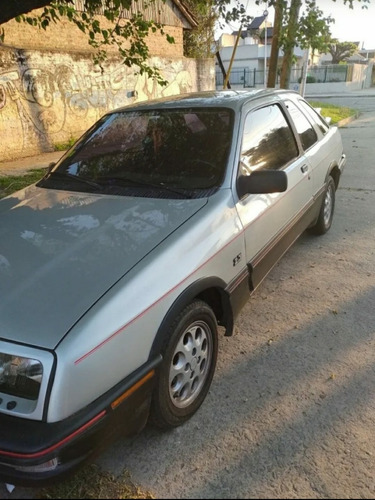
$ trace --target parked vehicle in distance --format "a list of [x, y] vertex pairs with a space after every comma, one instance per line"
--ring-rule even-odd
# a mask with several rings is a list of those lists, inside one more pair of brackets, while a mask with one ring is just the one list
[[214, 374], [218, 350], [218, 325], [225, 327], [225, 335], [232, 335], [234, 320], [244, 304], [279, 259], [305, 230], [323, 235], [331, 226], [335, 203], [335, 194], [346, 161], [339, 130], [331, 126], [298, 94], [291, 91], [257, 90], [195, 93], [135, 104], [106, 114], [36, 184], [0, 200], [0, 480], [12, 484], [35, 485], [62, 478], [121, 432], [125, 435], [140, 431], [149, 418], [160, 428], [180, 426], [196, 412], [205, 399]]

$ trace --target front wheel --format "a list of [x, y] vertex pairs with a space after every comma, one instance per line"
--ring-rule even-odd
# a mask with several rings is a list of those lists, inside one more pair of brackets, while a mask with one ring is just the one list
[[195, 413], [204, 401], [210, 387], [216, 365], [218, 346], [217, 324], [215, 315], [210, 307], [203, 301], [195, 300], [182, 311], [172, 324], [163, 351], [163, 362], [159, 374], [151, 405], [151, 421], [160, 428], [169, 428], [181, 425]]
[[333, 178], [329, 176], [322, 204], [319, 215], [317, 221], [314, 226], [310, 227], [309, 230], [312, 234], [319, 235], [325, 234], [330, 228], [332, 223], [334, 211], [335, 203], [335, 195], [336, 187]]

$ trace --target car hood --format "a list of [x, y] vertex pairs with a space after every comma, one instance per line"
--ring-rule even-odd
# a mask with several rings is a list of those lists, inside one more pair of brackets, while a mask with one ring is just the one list
[[163, 240], [206, 204], [206, 199], [179, 200], [97, 195], [50, 190], [32, 186], [0, 201], [0, 338], [50, 349], [54, 348], [67, 332], [92, 305], [114, 284], [156, 247]]

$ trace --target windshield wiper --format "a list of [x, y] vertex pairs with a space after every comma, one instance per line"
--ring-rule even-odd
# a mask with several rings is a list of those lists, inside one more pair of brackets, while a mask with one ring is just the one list
[[104, 181], [105, 183], [118, 182], [122, 184], [134, 184], [145, 187], [149, 187], [158, 189], [162, 189], [173, 193], [182, 196], [187, 199], [191, 199], [193, 197], [184, 191], [177, 188], [173, 188], [162, 183], [152, 183], [145, 181], [140, 181], [125, 177], [121, 176], [102, 176], [97, 178], [98, 182]]
[[57, 177], [64, 178], [80, 182], [88, 185], [95, 188], [97, 190], [102, 190], [103, 186], [91, 180], [81, 177], [65, 172], [55, 171], [51, 171], [46, 174], [45, 179], [47, 179], [50, 177]]

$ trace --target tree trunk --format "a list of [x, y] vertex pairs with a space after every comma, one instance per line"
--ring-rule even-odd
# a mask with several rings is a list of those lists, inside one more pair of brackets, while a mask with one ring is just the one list
[[288, 23], [286, 40], [284, 48], [284, 54], [281, 72], [280, 87], [287, 89], [289, 88], [291, 67], [292, 67], [293, 56], [295, 44], [296, 34], [298, 25], [298, 21], [299, 13], [302, 1], [300, 0], [291, 0], [291, 3], [289, 15], [289, 21]]
[[279, 42], [281, 30], [282, 23], [283, 9], [283, 0], [276, 0], [275, 7], [274, 5], [275, 11], [274, 24], [271, 51], [269, 62], [269, 68], [267, 86], [269, 88], [273, 88], [276, 86], [277, 74], [278, 61], [279, 49]]

